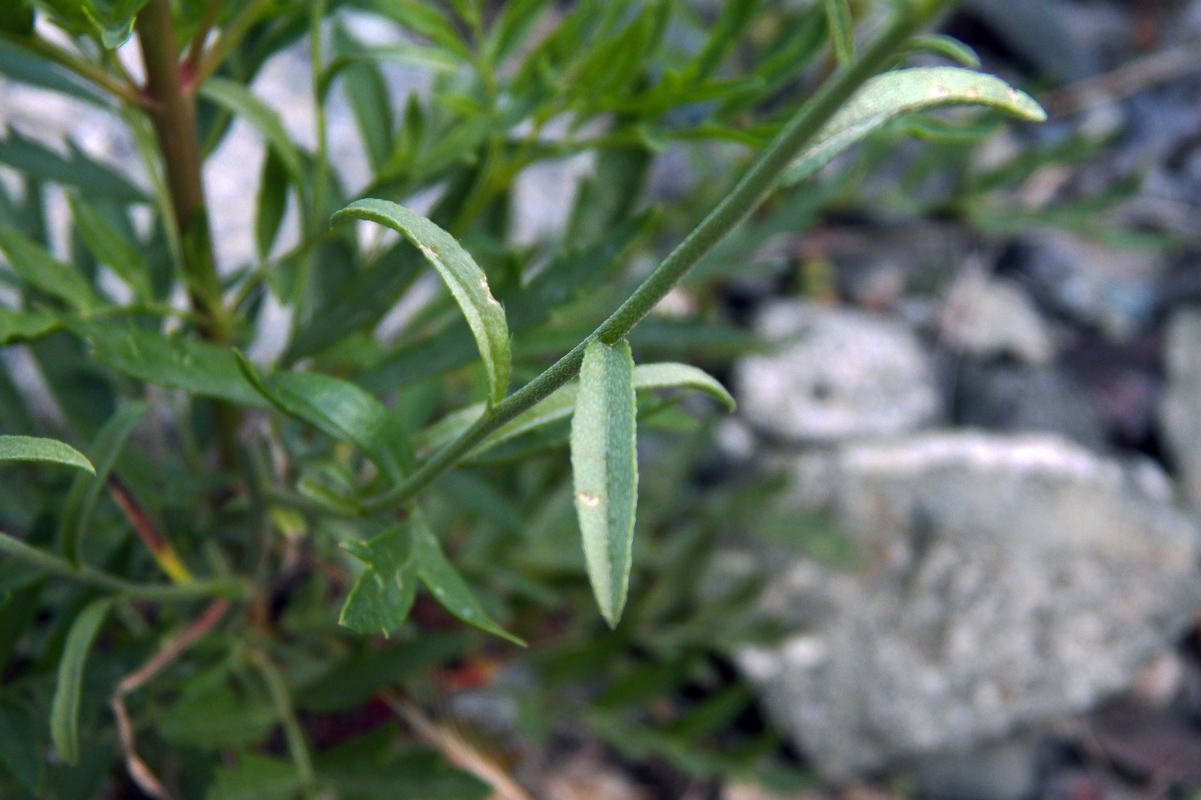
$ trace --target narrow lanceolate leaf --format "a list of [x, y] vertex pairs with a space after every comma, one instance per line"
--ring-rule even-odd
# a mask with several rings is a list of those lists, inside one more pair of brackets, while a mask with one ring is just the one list
[[148, 411], [147, 403], [133, 402], [122, 407], [105, 424], [97, 434], [88, 452], [95, 467], [95, 475], [81, 475], [76, 478], [66, 498], [60, 525], [60, 538], [66, 558], [73, 564], [78, 564], [80, 546], [96, 503], [104, 489], [109, 475], [124, 444], [136, 426]]
[[25, 282], [41, 291], [58, 298], [79, 311], [89, 311], [103, 304], [83, 275], [72, 266], [57, 260], [44, 248], [28, 238], [16, 229], [8, 225], [0, 225], [0, 247], [12, 267]]
[[57, 681], [51, 709], [51, 737], [60, 756], [68, 763], [75, 764], [79, 758], [79, 721], [82, 681], [88, 653], [108, 614], [113, 602], [112, 598], [102, 598], [92, 602], [82, 610], [73, 623], [66, 639], [58, 667]]
[[892, 71], [875, 77], [865, 83], [859, 90], [819, 132], [805, 152], [795, 160], [782, 180], [782, 185], [789, 185], [811, 176], [849, 146], [859, 141], [891, 120], [903, 115], [939, 107], [955, 105], [980, 105], [994, 108], [1028, 121], [1043, 121], [1047, 115], [1034, 99], [993, 76], [955, 67], [923, 67]]
[[406, 432], [394, 415], [374, 397], [358, 386], [326, 375], [310, 372], [283, 372], [262, 378], [255, 367], [238, 354], [240, 366], [245, 376], [262, 395], [280, 410], [306, 422], [334, 439], [354, 445], [372, 460], [385, 476], [396, 483], [411, 468], [413, 458]]
[[977, 69], [981, 66], [980, 58], [973, 48], [953, 37], [943, 34], [930, 34], [911, 37], [905, 44], [907, 50], [919, 52], [926, 52], [940, 55], [964, 67]]
[[138, 245], [125, 237], [93, 207], [74, 197], [70, 201], [76, 229], [96, 259], [111, 268], [116, 275], [131, 288], [138, 299], [148, 303], [153, 300], [150, 269]]
[[[718, 381], [699, 368], [679, 363], [658, 363], [634, 366], [633, 384], [636, 391], [650, 391], [666, 389], [687, 389], [704, 392], [720, 402], [732, 411], [735, 404], [734, 399]], [[473, 452], [474, 456], [514, 438], [569, 418], [575, 407], [579, 390], [579, 383], [571, 383], [559, 389], [537, 405], [502, 426], [482, 442]], [[484, 405], [477, 404], [448, 415], [420, 433], [414, 440], [421, 454], [428, 454], [455, 439], [484, 413]]]
[[32, 341], [44, 337], [57, 330], [60, 326], [56, 319], [49, 315], [38, 311], [18, 311], [10, 309], [0, 309], [0, 348], [13, 344]]
[[357, 633], [365, 635], [381, 634], [388, 636], [404, 622], [413, 604], [418, 581], [409, 526], [401, 524], [393, 527], [367, 542], [346, 543], [343, 548], [367, 565], [356, 581], [343, 607], [338, 623]]
[[353, 203], [334, 215], [333, 223], [352, 218], [367, 220], [390, 227], [413, 242], [437, 270], [461, 308], [473, 333], [488, 372], [490, 388], [489, 397], [493, 405], [503, 399], [508, 385], [510, 366], [509, 334], [504, 310], [492, 295], [483, 271], [451, 235], [427, 219], [395, 203], [373, 199], [364, 199]]
[[40, 461], [53, 462], [79, 468], [90, 473], [96, 472], [88, 459], [69, 445], [55, 440], [37, 437], [8, 435], [0, 437], [0, 461]]
[[602, 614], [611, 627], [616, 627], [625, 604], [628, 588], [637, 497], [636, 400], [633, 382], [633, 360], [628, 343], [624, 340], [611, 347], [595, 339], [586, 349], [580, 376], [579, 391], [572, 420], [570, 444], [576, 507], [590, 582]]
[[854, 48], [853, 21], [848, 0], [824, 0], [828, 25], [836, 57], [840, 65], [848, 65], [854, 58]]
[[524, 641], [506, 631], [490, 618], [459, 573], [443, 553], [433, 533], [420, 515], [415, 515], [412, 524], [414, 556], [419, 576], [438, 602], [455, 617], [470, 625], [524, 647]]
[[262, 135], [273, 152], [277, 155], [294, 179], [300, 180], [303, 170], [303, 164], [299, 153], [285, 129], [279, 114], [239, 82], [215, 77], [204, 82], [199, 90], [202, 96], [247, 121]]

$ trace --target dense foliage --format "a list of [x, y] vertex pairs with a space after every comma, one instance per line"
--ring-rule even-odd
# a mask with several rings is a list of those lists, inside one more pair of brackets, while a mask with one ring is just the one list
[[[568, 713], [633, 760], [655, 754], [687, 774], [795, 782], [773, 733], [730, 729], [751, 701], [711, 655], [768, 632], [750, 613], [756, 578], [715, 575], [711, 545], [757, 515], [772, 486], [753, 482], [698, 492], [717, 406], [692, 402], [696, 391], [733, 405], [721, 383], [686, 361], [720, 370], [754, 342], [722, 314], [721, 287], [774, 232], [803, 227], [840, 189], [821, 170], [849, 146], [880, 130], [963, 142], [947, 121], [911, 116], [938, 105], [981, 105], [1036, 121], [1038, 104], [995, 78], [952, 66], [904, 67], [915, 52], [971, 64], [972, 52], [947, 37], [919, 36], [944, 3], [902, 0], [887, 5], [726, 1], [720, 8], [669, 0], [269, 1], [20, 0], [0, 10], [0, 74], [120, 115], [146, 167], [142, 181], [68, 143], [66, 152], [11, 129], [0, 142], [0, 159], [15, 180], [0, 187], [0, 275], [16, 302], [0, 310], [0, 343], [28, 354], [0, 373], [0, 459], [13, 462], [0, 479], [0, 792], [6, 797], [88, 798], [129, 780], [151, 795], [194, 797], [485, 797], [487, 772], [439, 737], [421, 710], [466, 676], [509, 663], [535, 678], [515, 691], [525, 738], [544, 742], [554, 717]], [[216, 267], [200, 169], [238, 117], [266, 141], [255, 207], [257, 258]], [[510, 234], [515, 184], [532, 165], [587, 153], [594, 166], [577, 190], [562, 238], [519, 246]], [[313, 150], [290, 139], [276, 111], [248, 87], [269, 58], [307, 36], [318, 129]], [[348, 187], [326, 151], [325, 106], [337, 90], [349, 99], [372, 173], [368, 186]], [[693, 156], [704, 179], [664, 209], [648, 203], [647, 180], [662, 152]], [[246, 359], [269, 296], [290, 312], [286, 351], [270, 365]], [[433, 85], [396, 108], [382, 66], [395, 61], [429, 71]], [[445, 288], [383, 336], [379, 325], [433, 267]], [[395, 46], [362, 43], [344, 22], [355, 13], [402, 33]], [[647, 314], [681, 285], [697, 307], [686, 318]], [[71, 219], [65, 242], [52, 235], [46, 204], [66, 193]], [[51, 414], [21, 391], [23, 362], [44, 378]], [[414, 746], [378, 715], [391, 709], [441, 752]], [[144, 82], [130, 77], [131, 40], [138, 41]], [[966, 208], [1005, 179], [959, 196]], [[289, 212], [300, 220], [295, 240], [280, 235]], [[400, 204], [435, 195], [424, 216]], [[652, 272], [646, 257], [681, 241]], [[878, 30], [856, 42], [856, 15]], [[660, 703], [658, 721], [626, 712]], [[695, 702], [674, 708], [684, 686]]]

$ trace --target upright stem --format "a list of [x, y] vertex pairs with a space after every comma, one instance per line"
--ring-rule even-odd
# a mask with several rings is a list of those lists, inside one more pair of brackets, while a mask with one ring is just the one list
[[[148, 93], [153, 104], [150, 113], [162, 155], [181, 249], [183, 273], [193, 309], [200, 319], [200, 333], [204, 338], [223, 343], [230, 341], [229, 324], [222, 301], [220, 281], [217, 274], [201, 174], [202, 162], [193, 96], [186, 89], [173, 25], [169, 0], [149, 0], [137, 17], [136, 28], [145, 66]], [[221, 401], [213, 404], [213, 415], [223, 468], [232, 469], [238, 464], [235, 433], [240, 420], [237, 408]]]
[[597, 338], [610, 345], [627, 335], [674, 286], [732, 230], [743, 221], [764, 201], [788, 166], [845, 101], [893, 55], [901, 44], [945, 4], [945, 0], [910, 0], [902, 4], [895, 16], [854, 62], [834, 75], [795, 115], [764, 150], [730, 192], [608, 319], [583, 341], [544, 372], [485, 414], [456, 439], [428, 460], [401, 485], [362, 504], [367, 513], [379, 513], [405, 503], [454, 466], [482, 440], [506, 422], [530, 408], [578, 375], [587, 343]]

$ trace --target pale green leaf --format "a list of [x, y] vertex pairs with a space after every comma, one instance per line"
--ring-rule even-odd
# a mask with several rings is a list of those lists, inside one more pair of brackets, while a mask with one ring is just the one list
[[213, 77], [204, 82], [200, 88], [200, 95], [247, 121], [263, 136], [269, 146], [277, 155], [295, 180], [299, 181], [303, 173], [303, 163], [299, 152], [284, 127], [278, 113], [242, 84], [225, 78]]
[[906, 48], [911, 51], [926, 52], [942, 56], [964, 67], [978, 69], [981, 65], [979, 57], [974, 49], [955, 38], [944, 34], [931, 34], [911, 37], [906, 43]]
[[490, 618], [462, 577], [442, 552], [437, 540], [420, 515], [415, 515], [412, 524], [414, 557], [420, 577], [437, 601], [448, 611], [463, 622], [507, 640], [522, 647], [526, 646], [524, 641], [506, 631]]
[[1036, 101], [1025, 93], [1012, 88], [995, 76], [954, 67], [924, 67], [898, 70], [879, 75], [866, 82], [817, 134], [804, 153], [795, 160], [782, 180], [782, 185], [790, 185], [811, 176], [849, 146], [859, 141], [891, 120], [905, 114], [951, 105], [980, 105], [995, 108], [1027, 121], [1043, 121], [1046, 115]]
[[59, 662], [56, 687], [52, 702], [50, 723], [52, 740], [60, 756], [69, 764], [77, 764], [79, 757], [79, 717], [83, 676], [88, 654], [113, 604], [112, 598], [101, 598], [93, 601], [80, 612], [73, 623], [67, 636]]
[[334, 224], [352, 218], [361, 219], [387, 226], [412, 241], [437, 270], [458, 303], [472, 331], [488, 372], [490, 389], [489, 397], [493, 405], [503, 399], [508, 385], [510, 369], [510, 350], [508, 329], [504, 310], [492, 295], [483, 271], [451, 235], [427, 219], [395, 203], [374, 199], [365, 199], [354, 202], [334, 215]]
[[91, 473], [96, 472], [88, 459], [69, 445], [55, 440], [30, 436], [0, 435], [0, 461], [39, 461], [52, 462], [76, 467]]
[[570, 445], [576, 507], [589, 578], [600, 610], [610, 627], [616, 627], [625, 604], [632, 559], [632, 548], [637, 500], [636, 401], [633, 379], [633, 361], [628, 342], [624, 340], [611, 347], [595, 339], [587, 346], [580, 374], [579, 393], [572, 418]]

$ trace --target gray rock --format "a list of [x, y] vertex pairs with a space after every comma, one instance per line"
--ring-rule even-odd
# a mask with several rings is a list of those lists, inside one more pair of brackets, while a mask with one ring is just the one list
[[1185, 308], [1174, 313], [1169, 320], [1166, 334], [1165, 355], [1167, 383], [1160, 406], [1160, 419], [1167, 446], [1175, 461], [1185, 496], [1192, 507], [1201, 507], [1201, 309]]
[[773, 353], [746, 357], [736, 365], [735, 379], [740, 407], [750, 425], [771, 437], [792, 441], [825, 443], [906, 433], [933, 419], [940, 410], [930, 362], [913, 332], [892, 318], [853, 310], [828, 308], [804, 301], [780, 301], [768, 304], [756, 318], [756, 332], [765, 339], [778, 345]]
[[848, 445], [835, 452], [832, 508], [844, 533], [856, 543], [863, 563], [857, 572], [839, 572], [797, 557], [774, 578], [763, 600], [764, 611], [800, 631], [779, 645], [741, 650], [737, 662], [759, 691], [768, 710], [829, 778], [840, 779], [938, 752], [970, 750], [1015, 730], [1085, 709], [1133, 683], [1141, 667], [1163, 653], [1201, 605], [1197, 534], [1191, 523], [1170, 505], [1170, 485], [1153, 465], [1126, 466], [1053, 436], [1008, 437], [971, 432], [920, 434], [895, 443]]
[[1046, 365], [1054, 358], [1054, 349], [1049, 327], [1020, 288], [1010, 281], [989, 277], [978, 265], [969, 265], [960, 274], [949, 291], [942, 310], [940, 327], [944, 343], [957, 352], [981, 358], [1008, 355], [1030, 365]]
[[1023, 800], [1033, 795], [1036, 789], [1042, 751], [1040, 737], [1022, 735], [966, 753], [939, 754], [918, 759], [907, 771], [907, 776], [916, 796], [925, 800]]

